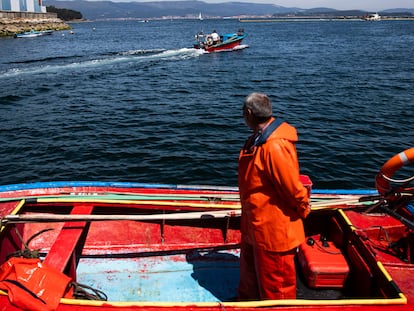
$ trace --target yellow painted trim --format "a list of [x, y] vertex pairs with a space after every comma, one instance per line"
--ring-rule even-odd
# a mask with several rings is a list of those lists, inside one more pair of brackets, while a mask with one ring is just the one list
[[346, 215], [342, 209], [339, 209], [338, 211], [341, 215], [347, 224], [351, 229], [353, 231], [357, 230], [356, 229], [352, 223]]
[[393, 281], [392, 278], [388, 272], [384, 267], [382, 263], [379, 261], [377, 261], [377, 265], [381, 271], [385, 276], [388, 282], [389, 280], [389, 282]]
[[[227, 203], [221, 204], [217, 202], [196, 203], [192, 203], [184, 201], [172, 201], [150, 200], [123, 200], [122, 198], [118, 199], [101, 199], [98, 197], [87, 197], [78, 196], [74, 197], [64, 198], [54, 197], [42, 198], [40, 197], [36, 199], [40, 203], [50, 203], [54, 202], [69, 203], [73, 203], [77, 202], [88, 203], [128, 204], [143, 205], [174, 206], [201, 208], [210, 208], [241, 209], [241, 203], [235, 200], [234, 203]], [[327, 200], [323, 202], [316, 202], [312, 204], [311, 210], [314, 211], [326, 209], [339, 209], [334, 205], [355, 204], [359, 201], [352, 199], [333, 199], [331, 200]]]
[[[381, 262], [377, 261], [377, 265], [382, 273], [383, 273], [386, 278], [388, 282], [394, 282], [392, 278]], [[407, 299], [405, 295], [400, 291], [398, 294], [400, 297], [400, 299], [407, 301]], [[399, 289], [398, 285], [395, 282], [395, 286]]]
[[407, 304], [408, 300], [406, 296], [401, 292], [399, 294], [400, 299], [405, 302], [403, 303], [406, 304]]
[[[25, 200], [20, 200], [20, 202], [18, 204], [11, 213], [10, 215], [16, 215], [18, 213], [25, 203]], [[2, 225], [0, 229], [0, 234], [5, 229], [5, 225]]]
[[[63, 298], [60, 301], [61, 304], [79, 306], [106, 307], [104, 306], [121, 307], [163, 307], [167, 308], [182, 307], [196, 308], [201, 307], [223, 307], [246, 308], [256, 308], [278, 306], [330, 306], [370, 305], [386, 306], [387, 305], [406, 305], [408, 301], [406, 297], [403, 293], [399, 293], [399, 298], [375, 299], [354, 299], [332, 300], [304, 300], [300, 299], [296, 300], [272, 300], [258, 301], [236, 302], [145, 302], [119, 302], [103, 301], [83, 300]], [[0, 290], [0, 295], [7, 296], [7, 292]]]
[[[249, 301], [245, 302], [145, 302], [119, 302], [103, 301], [83, 300], [63, 298], [60, 301], [61, 304], [78, 306], [87, 306], [102, 307], [106, 306], [121, 307], [163, 307], [167, 308], [180, 307], [189, 307], [193, 308], [202, 307], [218, 307], [251, 308], [255, 308], [277, 306], [325, 306], [334, 305], [338, 306], [357, 305], [400, 305], [407, 304], [407, 299], [401, 292], [400, 298], [388, 299], [355, 299], [333, 300], [301, 300], [303, 299], [277, 300]], [[8, 294], [0, 289], [0, 295], [6, 295]]]
[[24, 204], [25, 202], [25, 200], [21, 200], [19, 203], [12, 212], [11, 214], [17, 214], [20, 210]]
[[[376, 261], [377, 265], [382, 273], [384, 275], [388, 282], [393, 282], [393, 279], [380, 261]], [[351, 230], [355, 231], [356, 229], [353, 225], [352, 223], [346, 215], [343, 210], [339, 209], [339, 212], [342, 216], [348, 225], [350, 226]], [[407, 303], [407, 299], [405, 295], [400, 291], [398, 294], [400, 298], [399, 299], [405, 304]], [[397, 287], [397, 288], [399, 287], [395, 284]]]
[[191, 207], [198, 208], [211, 208], [240, 209], [241, 207], [239, 203], [235, 204], [231, 204], [207, 203], [189, 203], [184, 201], [180, 202], [172, 201], [162, 201], [132, 200], [109, 200], [94, 198], [87, 198], [78, 197], [74, 198], [38, 198], [36, 202], [43, 203], [80, 203], [96, 203], [119, 204], [125, 204], [146, 205], [169, 206]]
[[398, 305], [407, 304], [407, 300], [403, 294], [400, 298], [390, 299], [355, 299], [333, 300], [302, 300], [300, 299], [296, 300], [292, 299], [288, 300], [270, 300], [258, 301], [236, 302], [118, 302], [79, 300], [63, 298], [61, 300], [62, 304], [82, 306], [94, 306], [98, 307], [102, 306], [125, 307], [163, 307], [167, 308], [180, 307], [189, 307], [193, 308], [202, 307], [218, 307], [251, 308], [255, 308], [277, 306], [325, 306], [334, 305], [338, 306], [357, 305]]

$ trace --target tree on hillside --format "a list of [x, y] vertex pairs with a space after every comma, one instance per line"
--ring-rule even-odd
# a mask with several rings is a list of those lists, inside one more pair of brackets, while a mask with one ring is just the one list
[[84, 18], [80, 12], [68, 9], [65, 9], [57, 8], [53, 6], [46, 6], [47, 12], [56, 13], [57, 13], [57, 17], [65, 21], [76, 20]]

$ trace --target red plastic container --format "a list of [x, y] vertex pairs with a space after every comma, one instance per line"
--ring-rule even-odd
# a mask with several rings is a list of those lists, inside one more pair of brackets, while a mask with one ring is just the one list
[[310, 288], [342, 288], [349, 273], [349, 267], [345, 258], [339, 249], [330, 241], [322, 242], [319, 236], [314, 236], [309, 238], [306, 242], [299, 246], [298, 260], [307, 284]]
[[310, 197], [313, 183], [312, 182], [310, 178], [308, 177], [310, 176], [304, 175], [300, 175], [300, 180], [303, 185], [307, 188], [308, 192], [308, 197]]

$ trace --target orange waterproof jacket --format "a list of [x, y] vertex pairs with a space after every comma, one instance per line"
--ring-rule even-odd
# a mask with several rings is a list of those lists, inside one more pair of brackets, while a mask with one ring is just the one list
[[31, 311], [51, 311], [56, 310], [62, 297], [73, 298], [73, 294], [69, 285], [71, 278], [59, 271], [45, 265], [37, 258], [28, 258], [12, 257], [0, 266], [0, 290], [4, 290], [8, 292], [10, 302], [20, 310]]
[[284, 252], [292, 249], [304, 242], [305, 237], [302, 219], [306, 217], [310, 211], [309, 195], [307, 190], [300, 181], [299, 167], [295, 144], [298, 140], [296, 128], [283, 121], [279, 127], [274, 130], [263, 144], [259, 146], [253, 144], [254, 136], [250, 138], [240, 153], [238, 177], [241, 203], [242, 207], [241, 228], [242, 238], [244, 242], [269, 251]]

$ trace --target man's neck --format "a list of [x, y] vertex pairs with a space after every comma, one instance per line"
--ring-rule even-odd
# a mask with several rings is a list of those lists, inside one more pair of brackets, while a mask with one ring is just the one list
[[257, 133], [266, 129], [267, 126], [272, 122], [273, 118], [273, 117], [271, 118], [265, 122], [261, 123], [257, 125], [254, 131], [254, 133]]

